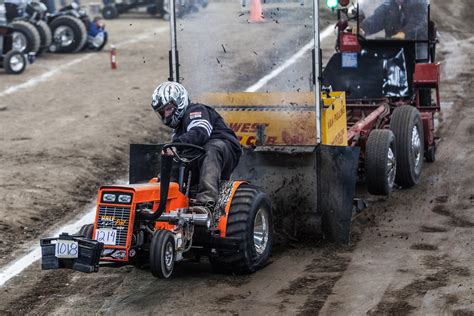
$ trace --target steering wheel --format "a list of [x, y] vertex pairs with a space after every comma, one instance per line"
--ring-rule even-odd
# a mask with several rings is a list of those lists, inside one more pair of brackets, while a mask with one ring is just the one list
[[[170, 148], [173, 154], [173, 159], [175, 162], [190, 163], [202, 157], [206, 152], [206, 151], [203, 147], [192, 144], [184, 143], [171, 143], [165, 144], [162, 148], [163, 152]], [[178, 150], [184, 151], [188, 149], [189, 153], [185, 154], [184, 153], [178, 154]]]

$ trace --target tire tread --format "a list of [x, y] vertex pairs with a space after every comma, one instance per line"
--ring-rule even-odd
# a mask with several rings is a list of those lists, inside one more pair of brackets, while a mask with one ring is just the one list
[[242, 184], [235, 193], [231, 203], [230, 209], [227, 222], [226, 237], [232, 237], [241, 239], [241, 243], [238, 251], [234, 252], [229, 251], [225, 251], [220, 252], [218, 257], [210, 259], [214, 269], [227, 273], [235, 273], [240, 274], [253, 272], [262, 266], [260, 263], [253, 263], [253, 258], [250, 258], [246, 250], [252, 241], [248, 239], [249, 231], [248, 223], [251, 213], [254, 201], [263, 193], [255, 186], [248, 184]]
[[370, 133], [366, 146], [365, 164], [366, 166], [366, 178], [368, 193], [375, 195], [389, 195], [391, 190], [390, 186], [387, 182], [386, 169], [388, 157], [387, 156], [388, 150], [394, 141], [394, 136], [391, 130], [375, 130]]
[[28, 51], [24, 53], [33, 52], [36, 54], [39, 51], [41, 42], [40, 35], [38, 31], [35, 27], [34, 25], [29, 22], [20, 20], [16, 20], [18, 21], [13, 21], [11, 24], [13, 28], [20, 32], [25, 33], [23, 34], [28, 33], [27, 35], [28, 41], [26, 50]]
[[[395, 135], [395, 147], [397, 151], [397, 172], [395, 181], [402, 187], [407, 188], [414, 186], [419, 181], [419, 176], [414, 175], [411, 169], [409, 146], [406, 145], [410, 140], [412, 122], [418, 120], [421, 124], [419, 132], [421, 144], [422, 148], [424, 146], [423, 129], [420, 113], [415, 107], [409, 105], [405, 105], [396, 108], [391, 117], [390, 128]], [[423, 164], [423, 154], [420, 163]]]

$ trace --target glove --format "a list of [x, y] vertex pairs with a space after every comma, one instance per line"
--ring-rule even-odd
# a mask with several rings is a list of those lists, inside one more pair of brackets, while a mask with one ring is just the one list
[[172, 148], [167, 148], [166, 150], [162, 150], [161, 154], [167, 156], [172, 156], [174, 157], [176, 152], [176, 148], [174, 147], [170, 147]]
[[406, 36], [407, 35], [403, 32], [399, 32], [397, 33], [391, 37], [393, 39], [404, 40]]

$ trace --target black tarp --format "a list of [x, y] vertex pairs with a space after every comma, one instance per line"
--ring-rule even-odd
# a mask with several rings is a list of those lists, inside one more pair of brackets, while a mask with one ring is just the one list
[[[360, 53], [337, 53], [332, 56], [323, 71], [323, 84], [326, 86], [332, 86], [333, 91], [345, 91], [348, 100], [363, 99], [361, 100], [379, 99], [387, 97], [410, 98], [413, 92], [412, 84], [414, 68], [414, 45], [408, 45], [405, 47], [385, 47], [381, 48], [373, 47], [364, 48]], [[346, 60], [355, 60], [348, 64]]]

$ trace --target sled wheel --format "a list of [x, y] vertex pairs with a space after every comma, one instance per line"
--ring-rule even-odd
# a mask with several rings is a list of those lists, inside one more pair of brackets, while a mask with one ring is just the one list
[[424, 141], [423, 128], [420, 112], [414, 106], [405, 105], [396, 108], [391, 116], [390, 128], [393, 132], [395, 136], [395, 147], [397, 155], [397, 171], [395, 181], [397, 184], [405, 188], [411, 187], [418, 183], [420, 178], [423, 164]]
[[366, 146], [365, 159], [365, 168], [367, 188], [369, 193], [375, 195], [389, 195], [393, 188], [396, 172], [396, 162], [395, 139], [393, 132], [389, 130], [375, 130], [370, 133]]
[[87, 32], [84, 23], [79, 19], [72, 16], [65, 15], [55, 18], [50, 24], [53, 36], [54, 43], [50, 46], [54, 48], [49, 50], [56, 52], [73, 53], [80, 51], [85, 44], [87, 39]]
[[48, 49], [52, 42], [52, 34], [51, 30], [47, 24], [47, 23], [41, 20], [35, 24], [36, 28], [37, 29], [40, 36], [40, 48], [36, 55], [37, 56], [38, 56]]
[[267, 195], [254, 186], [247, 184], [241, 184], [235, 193], [231, 203], [227, 220], [226, 237], [231, 237], [242, 240], [238, 252], [220, 251], [216, 257], [211, 257], [210, 260], [214, 269], [221, 272], [242, 274], [254, 272], [265, 265], [271, 253], [273, 242], [273, 221], [271, 205]]
[[428, 163], [432, 163], [435, 162], [436, 158], [436, 145], [432, 145], [428, 150], [426, 150], [424, 155]]
[[20, 74], [25, 70], [27, 62], [25, 57], [24, 56], [24, 55], [17, 51], [9, 51], [5, 56], [3, 62], [3, 67], [5, 70], [7, 74]]
[[79, 231], [78, 234], [88, 239], [92, 240], [93, 238], [92, 234], [93, 232], [94, 224], [85, 224], [87, 225], [83, 225]]
[[41, 42], [40, 35], [38, 31], [34, 26], [34, 25], [26, 21], [19, 20], [11, 23], [11, 25], [14, 29], [13, 36], [13, 49], [18, 51], [21, 53], [27, 53], [31, 52], [36, 53], [39, 51]]
[[166, 279], [170, 277], [173, 271], [175, 260], [175, 241], [173, 235], [169, 231], [165, 230], [156, 230], [153, 235], [150, 246], [150, 260], [149, 258], [151, 272], [155, 277], [162, 278]]
[[108, 5], [104, 7], [102, 11], [102, 16], [106, 19], [114, 19], [118, 17], [118, 12], [117, 8], [113, 5]]

